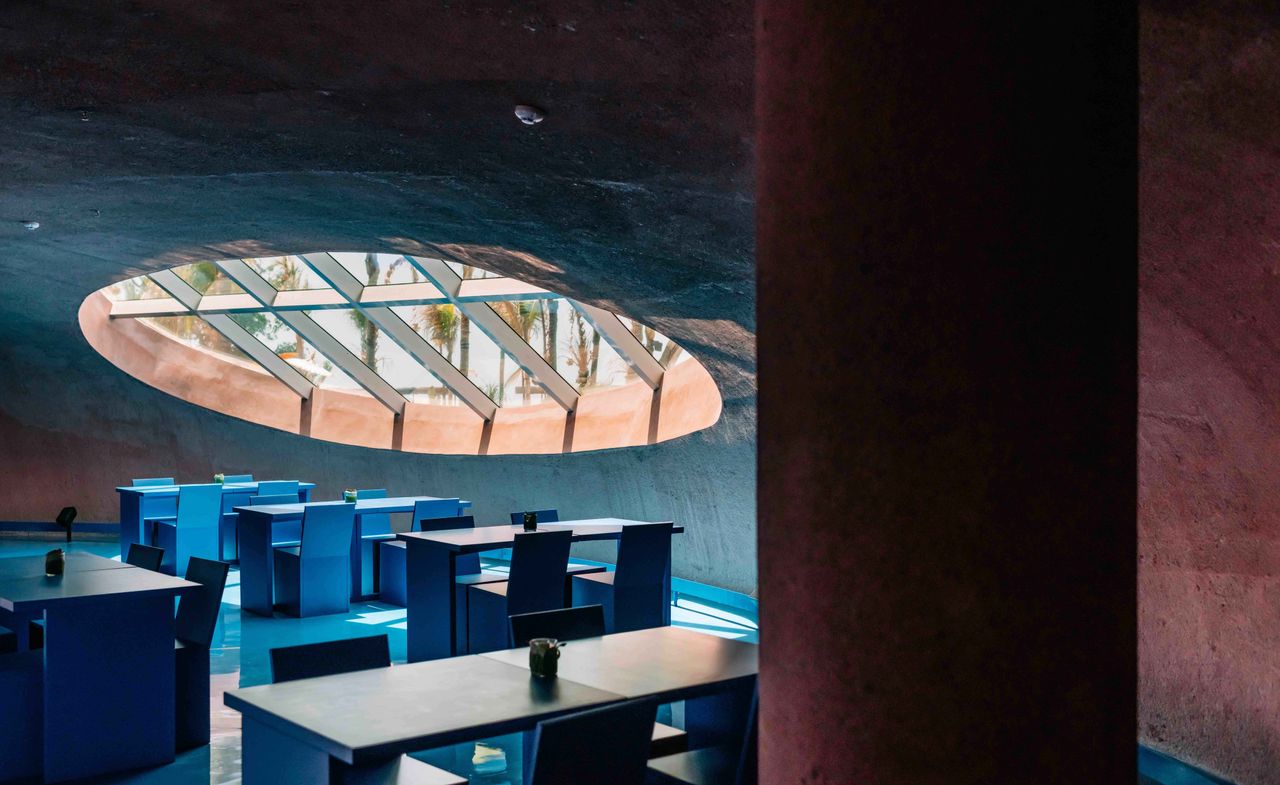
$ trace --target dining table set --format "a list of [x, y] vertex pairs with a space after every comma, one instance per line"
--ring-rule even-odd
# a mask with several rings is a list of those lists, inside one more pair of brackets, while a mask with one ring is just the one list
[[[683, 702], [685, 731], [691, 744], [720, 744], [735, 735], [755, 691], [756, 646], [670, 626], [671, 536], [685, 531], [677, 524], [606, 517], [563, 521], [547, 510], [541, 520], [476, 526], [467, 514], [472, 502], [456, 497], [347, 491], [340, 500], [312, 501], [315, 483], [291, 481], [280, 494], [248, 477], [184, 486], [164, 477], [119, 487], [121, 561], [71, 551], [60, 575], [50, 575], [43, 557], [0, 558], [0, 625], [14, 632], [15, 652], [0, 655], [0, 717], [8, 718], [0, 738], [0, 783], [29, 778], [51, 783], [163, 764], [175, 758], [175, 695], [184, 677], [175, 671], [175, 602], [202, 584], [178, 576], [204, 564], [238, 564], [240, 612], [266, 617], [346, 612], [351, 601], [378, 600], [380, 584], [405, 607], [407, 664], [227, 691], [224, 703], [243, 715], [243, 778], [248, 785], [331, 782], [395, 782], [401, 755], [473, 739], [534, 729], [543, 721], [642, 699]], [[558, 652], [559, 671], [550, 681], [530, 672], [530, 650], [507, 636], [507, 612], [519, 613], [520, 581], [537, 569], [552, 570], [554, 588], [547, 607], [571, 607], [573, 599], [607, 591], [608, 626]], [[216, 523], [191, 525], [190, 530], [215, 527], [156, 571], [131, 565], [139, 552], [182, 541], [191, 510], [215, 508]], [[571, 543], [619, 541], [619, 564], [591, 567], [567, 563]], [[477, 607], [496, 602], [501, 609], [498, 645], [479, 645]], [[480, 553], [510, 558], [509, 572], [475, 569]], [[627, 596], [660, 599], [644, 619], [627, 610]], [[408, 529], [392, 530], [390, 515], [414, 515]], [[391, 590], [394, 570], [403, 570], [401, 589]]]

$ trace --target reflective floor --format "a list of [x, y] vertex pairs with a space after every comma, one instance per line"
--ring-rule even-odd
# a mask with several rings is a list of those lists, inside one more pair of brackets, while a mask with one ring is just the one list
[[[143, 783], [147, 785], [240, 783], [240, 714], [223, 707], [223, 691], [270, 682], [268, 652], [270, 648], [385, 632], [389, 636], [393, 661], [404, 662], [406, 656], [405, 609], [375, 602], [353, 603], [349, 613], [300, 620], [279, 615], [269, 619], [239, 611], [239, 573], [232, 569], [211, 654], [211, 712], [212, 741], [208, 747], [180, 755], [173, 764], [155, 769], [81, 781], [88, 783]], [[521, 780], [521, 742], [518, 735], [488, 739], [416, 755], [438, 766], [485, 785], [517, 785]], [[755, 614], [724, 606], [686, 591], [672, 610], [672, 624], [758, 643]], [[41, 554], [60, 544], [48, 540], [25, 538], [0, 539], [0, 558]], [[118, 544], [108, 541], [76, 541], [69, 549], [118, 559]]]

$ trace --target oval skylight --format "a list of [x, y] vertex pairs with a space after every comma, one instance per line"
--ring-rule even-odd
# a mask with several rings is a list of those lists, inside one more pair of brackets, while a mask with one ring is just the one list
[[196, 404], [276, 428], [332, 441], [417, 452], [461, 454], [548, 453], [652, 444], [710, 426], [719, 418], [721, 398], [707, 371], [678, 344], [642, 323], [456, 260], [389, 253], [319, 252], [188, 264], [121, 281], [92, 294], [80, 309], [80, 324], [91, 345], [116, 366], [147, 383]]

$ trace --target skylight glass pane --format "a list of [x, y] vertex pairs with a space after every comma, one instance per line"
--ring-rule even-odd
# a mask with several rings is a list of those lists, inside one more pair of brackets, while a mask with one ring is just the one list
[[615, 316], [664, 367], [670, 367], [688, 357], [688, 353], [673, 341], [652, 328], [627, 317]]
[[331, 255], [359, 281], [366, 285], [381, 285], [415, 283], [426, 281], [425, 276], [401, 254], [341, 252], [332, 252]]
[[121, 301], [164, 298], [171, 297], [168, 293], [144, 275], [124, 280], [112, 285], [109, 289], [112, 300]]
[[318, 352], [287, 324], [273, 313], [238, 313], [228, 315], [231, 319], [251, 334], [265, 346], [284, 360], [317, 387], [367, 394], [358, 384]]
[[298, 256], [283, 256], [243, 260], [272, 286], [278, 291], [312, 290], [332, 288]]
[[199, 317], [195, 316], [167, 316], [163, 317], [143, 317], [139, 320], [153, 327], [172, 339], [186, 344], [191, 347], [203, 349], [220, 355], [238, 360], [258, 368], [257, 363]]
[[524, 374], [517, 363], [499, 348], [497, 344], [467, 319], [460, 309], [450, 303], [437, 305], [400, 306], [390, 309], [441, 353], [448, 361], [462, 372], [495, 403], [509, 407], [541, 403], [548, 400], [544, 390]]
[[244, 294], [244, 290], [231, 279], [215, 264], [211, 262], [202, 262], [173, 268], [173, 272], [181, 278], [194, 289], [202, 295]]
[[630, 367], [596, 331], [590, 322], [564, 298], [543, 298], [539, 299], [487, 303], [567, 381], [584, 395], [599, 389], [627, 384], [638, 379]]
[[359, 310], [319, 310], [306, 312], [316, 323], [407, 399], [415, 403], [458, 404], [456, 397], [428, 370], [391, 339], [381, 333], [376, 325], [365, 317]]
[[445, 260], [446, 265], [450, 267], [457, 274], [464, 279], [500, 278], [500, 274], [489, 271], [482, 268], [463, 264], [455, 261]]

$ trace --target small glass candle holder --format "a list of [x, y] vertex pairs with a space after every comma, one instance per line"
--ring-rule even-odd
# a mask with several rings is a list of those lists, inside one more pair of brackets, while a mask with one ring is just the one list
[[558, 670], [558, 662], [561, 652], [562, 643], [555, 638], [533, 638], [529, 644], [529, 657], [530, 671], [535, 677], [544, 678], [556, 678]]
[[225, 475], [222, 473], [216, 473], [213, 478], [215, 483], [221, 484], [225, 484]]
[[45, 571], [46, 577], [55, 577], [63, 575], [65, 570], [65, 554], [63, 549], [59, 548], [47, 552], [45, 559]]
[[537, 530], [537, 516], [536, 512], [531, 512], [527, 511], [523, 513], [523, 529], [527, 532], [532, 532]]
[[353, 503], [357, 501], [357, 489], [345, 489], [343, 493], [343, 501], [349, 503]]

